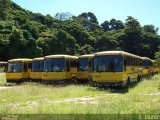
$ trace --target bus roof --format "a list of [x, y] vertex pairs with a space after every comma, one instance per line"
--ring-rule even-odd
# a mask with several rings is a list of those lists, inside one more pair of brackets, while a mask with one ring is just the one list
[[155, 61], [156, 60], [152, 60], [153, 64]]
[[87, 55], [82, 55], [78, 57], [80, 58], [93, 58], [94, 56], [94, 54], [85, 54]]
[[65, 55], [61, 54], [63, 55], [53, 55], [45, 56], [45, 58], [69, 58], [78, 59], [78, 57], [77, 56]]
[[44, 57], [41, 57], [37, 58], [33, 58], [32, 61], [43, 61], [44, 59]]
[[28, 61], [32, 61], [32, 59], [24, 58], [19, 58], [17, 59], [12, 59], [7, 61], [10, 62], [21, 62]]
[[148, 60], [152, 61], [150, 58], [146, 57], [140, 57], [144, 60]]
[[102, 51], [104, 52], [99, 52], [95, 53], [95, 56], [108, 55], [124, 55], [138, 58], [143, 59], [141, 57], [127, 52], [123, 51]]
[[0, 60], [0, 64], [7, 64], [7, 62], [1, 61]]

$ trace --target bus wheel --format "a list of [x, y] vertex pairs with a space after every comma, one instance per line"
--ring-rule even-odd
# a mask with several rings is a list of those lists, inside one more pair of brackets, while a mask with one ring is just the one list
[[138, 74], [137, 81], [138, 82], [139, 82], [141, 78]]
[[75, 77], [75, 76], [71, 78], [71, 83], [77, 84], [78, 82], [78, 81]]
[[130, 84], [130, 77], [129, 79], [128, 77], [126, 86], [128, 87]]
[[95, 83], [93, 81], [89, 81], [89, 85], [91, 86], [95, 86]]

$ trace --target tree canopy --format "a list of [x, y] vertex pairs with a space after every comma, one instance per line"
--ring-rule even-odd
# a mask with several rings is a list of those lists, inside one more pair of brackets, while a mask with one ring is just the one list
[[0, 59], [5, 61], [12, 58], [19, 58], [26, 57], [31, 58], [43, 56], [53, 54], [68, 54], [75, 55], [88, 54], [100, 51], [111, 50], [123, 50], [135, 54], [142, 56], [151, 57], [149, 58], [154, 59], [156, 52], [156, 59], [158, 59], [157, 56], [159, 56], [160, 48], [160, 37], [158, 34], [158, 28], [153, 25], [147, 25], [141, 26], [140, 22], [135, 18], [131, 16], [127, 17], [124, 23], [121, 21], [114, 18], [110, 20], [106, 20], [100, 25], [95, 14], [91, 12], [85, 12], [77, 16], [73, 16], [72, 14], [68, 13], [57, 13], [54, 18], [49, 14], [45, 16], [39, 13], [33, 13], [20, 7], [20, 6], [10, 0], [0, 0]]

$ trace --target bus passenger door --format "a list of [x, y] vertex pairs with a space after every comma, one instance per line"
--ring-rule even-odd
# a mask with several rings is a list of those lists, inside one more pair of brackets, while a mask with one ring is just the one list
[[69, 79], [70, 77], [70, 63], [69, 59], [66, 59], [66, 79]]
[[23, 65], [23, 78], [29, 78], [30, 74], [30, 70], [29, 67], [28, 62], [24, 62]]
[[88, 80], [91, 80], [92, 78], [92, 59], [90, 57], [88, 60]]

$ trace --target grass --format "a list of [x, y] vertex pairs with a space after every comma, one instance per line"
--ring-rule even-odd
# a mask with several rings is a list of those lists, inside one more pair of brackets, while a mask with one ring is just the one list
[[0, 86], [3, 85], [5, 85], [6, 82], [5, 73], [0, 73]]
[[[149, 79], [145, 79], [138, 83], [133, 85], [128, 89], [121, 90], [115, 89], [111, 89], [97, 88], [86, 85], [77, 85], [57, 86], [51, 85], [47, 86], [42, 84], [30, 83], [19, 85], [9, 89], [0, 89], [0, 114], [6, 115], [7, 114], [47, 114], [62, 114], [65, 119], [71, 114], [77, 114], [76, 118], [81, 118], [88, 119], [87, 116], [94, 115], [89, 118], [91, 118], [98, 113], [98, 118], [106, 118], [106, 114], [108, 114], [107, 118], [112, 119], [119, 119], [120, 115], [124, 115], [120, 118], [130, 117], [130, 119], [135, 119], [134, 114], [160, 114], [160, 75], [156, 75]], [[133, 114], [128, 116], [125, 116], [124, 114]], [[3, 80], [6, 78], [0, 78]], [[47, 115], [42, 117], [48, 117]], [[0, 75], [1, 77], [5, 75]], [[70, 119], [71, 115], [70, 117], [67, 119]], [[93, 117], [96, 118], [97, 116]], [[35, 116], [38, 117], [40, 116]]]

